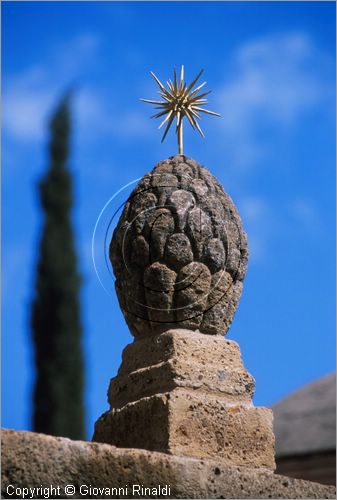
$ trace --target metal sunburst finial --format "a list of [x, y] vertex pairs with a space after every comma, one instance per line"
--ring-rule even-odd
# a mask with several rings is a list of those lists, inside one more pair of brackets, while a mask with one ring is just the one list
[[162, 116], [167, 115], [160, 125], [159, 130], [166, 122], [167, 124], [161, 142], [163, 142], [175, 118], [176, 118], [176, 130], [178, 141], [179, 154], [183, 155], [183, 118], [186, 116], [192, 128], [197, 130], [203, 138], [205, 137], [197, 121], [200, 117], [200, 113], [205, 113], [210, 115], [219, 116], [219, 114], [202, 108], [201, 106], [207, 103], [207, 99], [203, 98], [212, 91], [197, 94], [206, 84], [206, 82], [203, 83], [193, 90], [192, 90], [204, 70], [202, 69], [194, 80], [188, 86], [184, 81], [184, 67], [182, 65], [179, 83], [177, 80], [176, 69], [174, 68], [173, 84], [171, 80], [167, 80], [168, 89], [166, 89], [157, 77], [152, 71], [150, 73], [157, 83], [160, 89], [159, 94], [165, 100], [161, 101], [157, 101], [145, 99], [140, 99], [144, 102], [154, 104], [156, 109], [162, 110], [150, 118], [158, 118]]

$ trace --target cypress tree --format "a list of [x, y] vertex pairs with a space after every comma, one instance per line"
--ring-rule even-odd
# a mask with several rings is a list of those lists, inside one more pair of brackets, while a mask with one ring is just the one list
[[36, 376], [34, 392], [33, 427], [34, 431], [77, 439], [84, 439], [83, 370], [83, 361], [81, 343], [81, 328], [79, 298], [80, 282], [75, 251], [71, 219], [72, 195], [72, 181], [68, 166], [71, 118], [70, 117], [70, 94], [67, 94], [60, 102], [50, 121], [49, 168], [39, 184], [40, 201], [44, 212], [44, 218], [37, 271], [35, 296], [33, 302], [31, 323], [35, 354]]

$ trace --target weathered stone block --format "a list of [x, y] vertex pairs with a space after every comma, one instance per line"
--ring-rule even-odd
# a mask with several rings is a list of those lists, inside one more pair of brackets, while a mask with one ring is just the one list
[[255, 387], [254, 378], [244, 369], [238, 344], [218, 336], [208, 336], [188, 330], [170, 330], [156, 337], [147, 337], [127, 346], [123, 353], [123, 361], [117, 376], [111, 380], [108, 394], [108, 398], [111, 408], [119, 408], [125, 404], [143, 397], [170, 391], [177, 387], [187, 388], [213, 394], [230, 403], [250, 403]]
[[93, 441], [109, 443], [119, 447], [134, 447], [169, 453], [175, 455], [190, 456], [200, 458], [216, 458], [226, 463], [232, 465], [268, 468], [272, 470], [275, 468], [274, 455], [274, 437], [272, 427], [272, 413], [270, 409], [239, 405], [229, 405], [220, 398], [194, 391], [178, 388], [168, 393], [145, 397], [108, 412], [96, 423]]
[[123, 360], [117, 376], [111, 380], [108, 395], [110, 410], [97, 421], [93, 441], [105, 442], [122, 447], [136, 447], [179, 455], [191, 456], [200, 458], [215, 457], [229, 464], [274, 469], [274, 438], [272, 428], [272, 412], [265, 408], [255, 408], [252, 403], [255, 381], [244, 368], [238, 344], [218, 336], [207, 336], [191, 330], [169, 330], [161, 335], [143, 338], [126, 347], [123, 353]]

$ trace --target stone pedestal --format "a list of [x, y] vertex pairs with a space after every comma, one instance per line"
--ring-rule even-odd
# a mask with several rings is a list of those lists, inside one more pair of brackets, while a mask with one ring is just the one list
[[127, 346], [124, 351], [122, 363], [117, 376], [111, 380], [108, 395], [110, 410], [101, 416], [95, 426], [94, 441], [111, 444], [120, 447], [139, 448], [176, 455], [220, 460], [229, 465], [246, 466], [274, 470], [274, 437], [272, 427], [272, 413], [270, 409], [253, 406], [252, 401], [255, 385], [254, 378], [244, 369], [238, 344], [218, 336], [205, 335], [191, 330], [174, 329], [156, 336], [143, 338]]

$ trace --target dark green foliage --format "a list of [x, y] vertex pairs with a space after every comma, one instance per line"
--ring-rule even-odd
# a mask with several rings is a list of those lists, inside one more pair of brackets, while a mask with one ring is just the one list
[[83, 363], [81, 343], [81, 328], [79, 298], [80, 278], [78, 273], [70, 214], [72, 203], [72, 181], [67, 165], [69, 150], [70, 120], [69, 94], [61, 102], [50, 122], [51, 141], [49, 146], [50, 156], [50, 167], [39, 185], [41, 204], [44, 211], [44, 223], [41, 241], [36, 283], [36, 292], [33, 304], [32, 317], [32, 331], [35, 350], [36, 378], [34, 396], [33, 431], [77, 439], [84, 438], [83, 377]]

